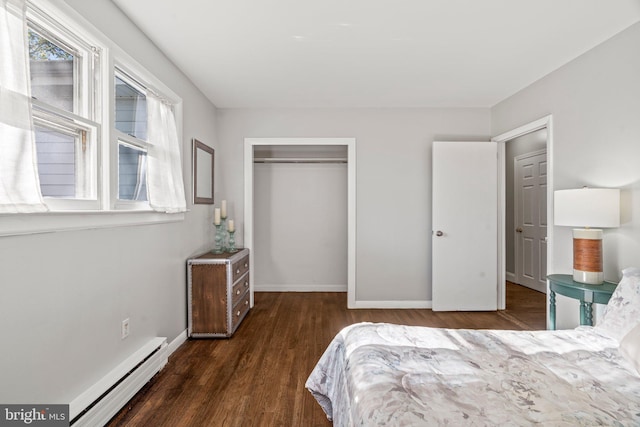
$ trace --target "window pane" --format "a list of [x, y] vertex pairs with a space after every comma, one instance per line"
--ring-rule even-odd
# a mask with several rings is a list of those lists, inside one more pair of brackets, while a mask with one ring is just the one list
[[74, 112], [74, 56], [70, 53], [38, 33], [29, 29], [29, 44], [31, 83], [32, 97], [66, 111]]
[[79, 137], [60, 132], [40, 126], [36, 126], [35, 129], [39, 176], [42, 195], [46, 197], [76, 198], [76, 148], [78, 144]]
[[118, 148], [118, 176], [119, 190], [118, 199], [124, 200], [147, 201], [146, 172], [146, 151], [125, 144], [119, 143]]
[[146, 96], [141, 92], [121, 79], [117, 77], [115, 79], [115, 90], [116, 114], [115, 125], [117, 129], [124, 133], [142, 140], [147, 140], [147, 109]]

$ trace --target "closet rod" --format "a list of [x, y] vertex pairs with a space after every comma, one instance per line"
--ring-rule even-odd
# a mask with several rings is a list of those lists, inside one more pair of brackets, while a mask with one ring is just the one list
[[347, 163], [347, 158], [293, 158], [287, 157], [283, 158], [270, 157], [266, 158], [254, 158], [254, 163]]

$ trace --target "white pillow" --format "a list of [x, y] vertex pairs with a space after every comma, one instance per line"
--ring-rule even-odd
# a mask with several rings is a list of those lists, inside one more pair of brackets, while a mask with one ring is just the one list
[[640, 325], [638, 325], [625, 335], [620, 343], [619, 349], [624, 358], [633, 365], [638, 373], [640, 373]]
[[596, 328], [611, 336], [620, 342], [628, 332], [640, 323], [640, 269], [631, 267], [622, 271], [623, 277], [613, 293], [605, 309], [601, 320], [597, 323]]

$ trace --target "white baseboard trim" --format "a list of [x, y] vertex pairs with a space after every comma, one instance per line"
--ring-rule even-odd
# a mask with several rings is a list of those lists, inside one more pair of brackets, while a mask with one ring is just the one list
[[420, 300], [414, 301], [413, 300], [407, 301], [355, 301], [355, 305], [349, 308], [360, 309], [432, 309], [432, 301], [418, 301]]
[[347, 292], [347, 284], [339, 285], [332, 284], [332, 285], [310, 284], [263, 284], [259, 285], [254, 285], [254, 292]]
[[159, 337], [151, 340], [110, 372], [103, 378], [80, 395], [69, 404], [71, 426], [78, 427], [104, 425], [167, 363], [167, 343], [165, 337]]
[[505, 275], [505, 276], [507, 280], [515, 283], [516, 279], [516, 277], [515, 273], [507, 271]]
[[168, 356], [170, 356], [183, 344], [187, 341], [188, 337], [188, 332], [185, 328], [185, 330], [179, 334], [176, 338], [169, 343], [168, 348]]

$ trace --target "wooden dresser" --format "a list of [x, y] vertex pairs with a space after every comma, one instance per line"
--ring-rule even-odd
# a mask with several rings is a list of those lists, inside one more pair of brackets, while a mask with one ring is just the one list
[[195, 338], [207, 338], [230, 337], [235, 331], [250, 309], [249, 276], [249, 249], [241, 249], [235, 253], [214, 254], [209, 252], [187, 260], [188, 288], [188, 336]]

